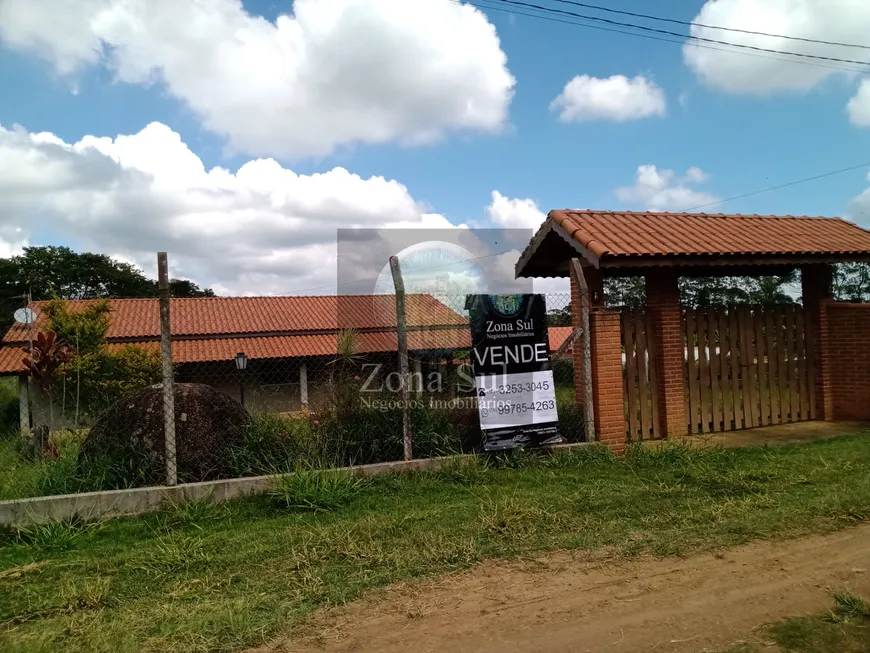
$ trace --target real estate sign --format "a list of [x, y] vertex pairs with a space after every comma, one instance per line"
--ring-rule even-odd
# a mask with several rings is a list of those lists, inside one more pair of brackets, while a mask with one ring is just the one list
[[559, 434], [554, 379], [550, 362], [545, 300], [541, 294], [516, 294], [512, 295], [470, 295], [468, 301], [473, 349], [472, 359], [481, 429], [484, 435], [484, 449], [488, 451], [508, 449], [530, 444], [549, 444], [563, 441]]

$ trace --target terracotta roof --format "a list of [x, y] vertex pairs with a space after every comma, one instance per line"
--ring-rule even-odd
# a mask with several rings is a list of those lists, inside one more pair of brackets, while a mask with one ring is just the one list
[[[558, 350], [573, 331], [573, 327], [568, 326], [564, 327], [550, 327], [548, 330], [550, 350], [554, 352]], [[571, 351], [572, 347], [568, 347], [568, 351]]]
[[531, 259], [544, 240], [554, 234], [569, 240], [595, 266], [638, 258], [682, 260], [686, 262], [703, 257], [825, 257], [846, 260], [870, 258], [870, 232], [840, 218], [723, 214], [574, 210], [553, 210], [517, 263], [517, 274], [547, 266], [547, 262], [539, 260], [529, 266]]
[[[337, 349], [336, 334], [245, 337], [223, 338], [208, 338], [172, 341], [173, 361], [179, 363], [229, 361], [241, 350], [252, 360], [335, 355]], [[470, 330], [465, 326], [457, 328], [408, 332], [408, 346], [410, 351], [421, 351], [441, 349], [452, 350], [471, 348]], [[396, 333], [387, 332], [358, 333], [357, 346], [360, 353], [395, 351], [397, 347]], [[0, 374], [15, 374], [25, 371], [21, 362], [24, 355], [18, 344], [3, 346], [0, 350]], [[549, 329], [550, 349], [556, 351], [572, 331], [572, 327], [553, 327]], [[116, 351], [130, 344], [159, 353], [159, 341], [145, 341], [133, 343], [110, 343], [109, 348]]]
[[[395, 298], [390, 295], [355, 295], [351, 296], [305, 296], [222, 298], [179, 298], [171, 300], [171, 329], [174, 336], [207, 336], [278, 333], [282, 334], [337, 330], [339, 326], [358, 330], [395, 328]], [[108, 340], [159, 338], [159, 308], [157, 299], [110, 299], [110, 325]], [[413, 294], [406, 297], [408, 326], [467, 325], [467, 320], [431, 295]], [[26, 342], [28, 337], [27, 327], [15, 325], [5, 335], [4, 342]], [[30, 305], [38, 314], [36, 329], [42, 328], [46, 321], [42, 309], [47, 302], [34, 302]], [[73, 311], [82, 309], [95, 300], [76, 300], [66, 302]]]

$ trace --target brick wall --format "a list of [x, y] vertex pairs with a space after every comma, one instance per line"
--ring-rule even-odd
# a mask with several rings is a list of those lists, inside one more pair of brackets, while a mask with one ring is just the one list
[[590, 314], [593, 400], [595, 408], [594, 420], [597, 440], [609, 447], [616, 454], [624, 453], [626, 443], [626, 435], [620, 327], [620, 311], [596, 308]]
[[870, 304], [860, 304], [825, 302], [820, 309], [823, 335], [822, 341], [827, 349], [825, 356], [829, 372], [822, 388], [825, 394], [826, 420], [870, 420]]
[[651, 332], [647, 335], [657, 358], [657, 377], [653, 380], [658, 390], [658, 410], [661, 433], [656, 433], [657, 438], [672, 437], [685, 435], [687, 431], [687, 418], [685, 410], [685, 399], [686, 385], [684, 365], [684, 345], [682, 332], [680, 300], [677, 272], [666, 269], [650, 271], [646, 276], [646, 287], [647, 307], [651, 320]]
[[814, 415], [815, 419], [828, 420], [834, 419], [832, 400], [833, 396], [830, 391], [831, 368], [829, 359], [820, 354], [829, 350], [829, 330], [827, 320], [827, 314], [822, 307], [832, 301], [833, 267], [829, 264], [814, 264], [801, 266], [802, 301], [806, 318], [806, 335], [808, 347], [817, 353], [814, 385], [815, 389], [815, 398]]

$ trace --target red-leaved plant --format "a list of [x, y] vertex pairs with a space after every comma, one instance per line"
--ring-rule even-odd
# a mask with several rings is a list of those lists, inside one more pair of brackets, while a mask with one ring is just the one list
[[53, 381], [64, 373], [63, 366], [72, 359], [76, 350], [68, 344], [57, 340], [56, 333], [50, 330], [46, 332], [40, 332], [30, 345], [23, 347], [23, 351], [26, 355], [23, 360], [24, 366], [38, 387], [48, 398], [49, 417], [48, 422], [49, 431], [54, 428], [54, 408], [52, 396], [52, 389]]
[[55, 378], [63, 374], [62, 366], [73, 358], [75, 352], [73, 348], [66, 343], [57, 341], [55, 332], [49, 330], [45, 333], [40, 332], [30, 345], [23, 346], [23, 350], [26, 355], [22, 361], [28, 373], [45, 393], [50, 393], [51, 385]]

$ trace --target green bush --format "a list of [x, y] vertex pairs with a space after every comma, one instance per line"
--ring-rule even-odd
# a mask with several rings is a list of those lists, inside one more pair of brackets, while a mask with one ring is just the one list
[[95, 418], [119, 400], [159, 381], [161, 377], [161, 362], [157, 353], [134, 345], [127, 345], [117, 349], [111, 349], [107, 346], [106, 335], [108, 331], [110, 306], [106, 300], [98, 301], [81, 310], [71, 311], [65, 302], [56, 300], [46, 305], [45, 312], [48, 316], [51, 329], [57, 334], [58, 341], [66, 343], [75, 349], [75, 356], [62, 367], [63, 376], [56, 384], [55, 402], [63, 406], [68, 417], [83, 418]]
[[574, 379], [574, 371], [573, 360], [569, 358], [561, 358], [553, 362], [552, 366], [553, 370], [554, 383], [558, 386], [563, 386], [570, 387], [573, 391]]
[[11, 377], [4, 377], [0, 379], [0, 432], [15, 431], [19, 430], [19, 400], [18, 379]]

